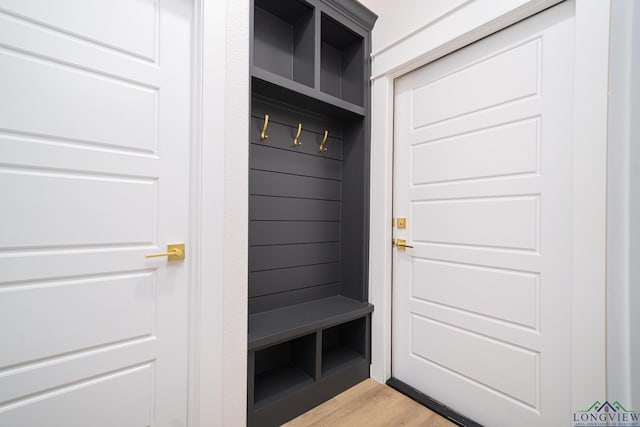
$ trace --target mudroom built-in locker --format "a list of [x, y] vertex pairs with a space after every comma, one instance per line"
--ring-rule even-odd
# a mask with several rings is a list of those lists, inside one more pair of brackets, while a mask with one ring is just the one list
[[348, 0], [254, 0], [252, 4], [251, 89], [249, 211], [248, 425], [253, 426], [280, 425], [368, 377], [370, 361], [370, 317], [374, 307], [368, 303], [369, 133], [370, 87], [370, 31], [377, 16], [356, 2]]

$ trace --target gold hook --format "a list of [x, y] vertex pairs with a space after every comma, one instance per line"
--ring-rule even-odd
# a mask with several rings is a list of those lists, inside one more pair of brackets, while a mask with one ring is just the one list
[[260, 135], [260, 139], [264, 141], [264, 140], [268, 139], [268, 135], [266, 135], [269, 119], [269, 115], [267, 114], [265, 114], [263, 127]]
[[323, 153], [327, 151], [327, 149], [325, 146], [328, 136], [328, 130], [325, 130], [323, 138], [321, 144], [320, 142], [319, 151], [321, 153]]
[[298, 147], [302, 145], [302, 143], [299, 139], [301, 132], [302, 128], [302, 124], [300, 123], [298, 123], [298, 127], [296, 135], [294, 138], [293, 142], [293, 146]]

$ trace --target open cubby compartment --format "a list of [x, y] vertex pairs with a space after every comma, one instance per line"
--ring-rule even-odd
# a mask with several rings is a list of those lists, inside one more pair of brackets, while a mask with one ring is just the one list
[[322, 375], [324, 376], [338, 369], [350, 366], [352, 363], [365, 360], [367, 356], [366, 322], [367, 318], [363, 317], [358, 319], [329, 328], [322, 331]]
[[[277, 344], [251, 348], [256, 341], [249, 341], [248, 427], [269, 427], [278, 426], [298, 416], [357, 384], [369, 377], [370, 349], [369, 336], [371, 307], [367, 308], [362, 307], [357, 315], [353, 312], [341, 312], [339, 308], [334, 311], [335, 316], [307, 326], [313, 330], [302, 335], [302, 341], [298, 338], [290, 338]], [[311, 378], [311, 354], [315, 350], [315, 382]], [[320, 372], [324, 357], [329, 357], [328, 363], [334, 367], [324, 372]], [[364, 336], [348, 338], [350, 332], [364, 334]], [[337, 298], [334, 305], [340, 306], [342, 302]], [[320, 343], [325, 335], [326, 348]], [[308, 311], [314, 312], [312, 305], [307, 305]], [[295, 318], [300, 313], [288, 312]], [[295, 371], [300, 377], [290, 374]], [[254, 367], [259, 374], [254, 375]], [[315, 336], [315, 344], [311, 341]]]
[[254, 407], [258, 408], [267, 403], [284, 397], [315, 382], [316, 350], [316, 334], [313, 333], [259, 350], [255, 351], [254, 384]]
[[254, 27], [253, 62], [255, 66], [310, 87], [314, 85], [315, 46], [314, 41], [314, 8], [304, 1], [298, 0], [255, 0], [254, 15]]
[[354, 32], [327, 15], [323, 13], [321, 19], [321, 50], [320, 73], [320, 91], [360, 106], [364, 106], [364, 93], [366, 77], [364, 71], [366, 59], [364, 55], [364, 40], [362, 36]]

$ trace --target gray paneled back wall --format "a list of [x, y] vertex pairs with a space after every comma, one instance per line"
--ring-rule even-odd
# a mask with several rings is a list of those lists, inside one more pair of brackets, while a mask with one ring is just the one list
[[[251, 314], [339, 294], [341, 278], [342, 216], [342, 163], [343, 147], [342, 122], [256, 96], [252, 103], [250, 148], [249, 253], [249, 313]], [[301, 146], [294, 148], [293, 143], [298, 123], [302, 123]], [[266, 141], [260, 139], [265, 113], [269, 115]], [[327, 152], [320, 153], [319, 148], [325, 130], [330, 131], [326, 144]]]

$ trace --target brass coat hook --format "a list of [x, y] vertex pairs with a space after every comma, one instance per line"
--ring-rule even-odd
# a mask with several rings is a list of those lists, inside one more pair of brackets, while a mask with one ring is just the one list
[[298, 127], [297, 132], [295, 138], [294, 136], [293, 145], [294, 147], [298, 147], [302, 145], [302, 143], [299, 139], [301, 132], [302, 128], [302, 124], [300, 123], [298, 123]]
[[265, 114], [263, 128], [262, 126], [262, 130], [260, 134], [260, 139], [263, 141], [267, 139], [268, 139], [268, 135], [266, 133], [268, 125], [269, 119], [269, 115], [267, 114]]
[[321, 153], [323, 153], [327, 151], [327, 149], [325, 146], [328, 136], [328, 130], [325, 130], [323, 138], [321, 144], [320, 142], [319, 151]]

